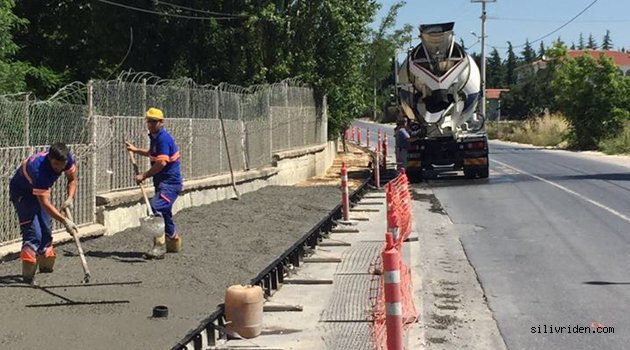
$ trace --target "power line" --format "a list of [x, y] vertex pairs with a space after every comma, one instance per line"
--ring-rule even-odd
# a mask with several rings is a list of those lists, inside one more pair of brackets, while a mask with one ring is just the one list
[[[523, 22], [527, 22], [550, 23], [560, 23], [565, 20], [544, 19], [528, 18], [514, 18], [504, 17], [488, 16], [487, 19], [495, 21], [504, 21]], [[575, 21], [575, 23], [612, 23], [610, 22], [619, 23], [625, 23], [630, 22], [630, 19], [595, 19], [591, 20], [585, 20]]]
[[[596, 3], [600, 0], [594, 0], [575, 16], [563, 24], [559, 27], [547, 34], [528, 43], [532, 44], [538, 41], [540, 41], [552, 35], [560, 30], [572, 22], [585, 12]], [[491, 46], [494, 48], [501, 49], [508, 49], [508, 47], [495, 46]], [[512, 46], [512, 48], [517, 48], [524, 47], [526, 44], [516, 46]]]
[[97, 0], [97, 1], [111, 5], [135, 11], [147, 13], [172, 17], [179, 18], [201, 20], [212, 20], [210, 19], [219, 20], [229, 20], [240, 19], [237, 17], [210, 17], [192, 16], [180, 15], [154, 11], [122, 4], [115, 2], [107, 0]]
[[245, 15], [233, 14], [216, 12], [212, 11], [202, 10], [184, 6], [174, 4], [162, 1], [156, 0], [156, 3], [165, 5], [180, 9], [187, 10], [193, 12], [202, 13], [211, 15], [215, 16], [236, 17], [248, 17]]

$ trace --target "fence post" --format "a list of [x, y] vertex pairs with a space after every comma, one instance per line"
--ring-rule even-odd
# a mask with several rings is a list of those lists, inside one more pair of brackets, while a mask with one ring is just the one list
[[288, 122], [287, 133], [287, 145], [288, 149], [290, 149], [292, 145], [291, 144], [291, 129], [293, 122], [290, 111], [289, 104], [289, 94], [288, 85], [285, 81], [283, 84], [283, 88], [285, 103], [285, 110], [287, 117]]
[[271, 104], [271, 94], [272, 89], [270, 86], [267, 90], [266, 103], [267, 104], [268, 116], [269, 137], [270, 143], [268, 160], [272, 160], [273, 154], [273, 116]]
[[190, 88], [186, 88], [186, 103], [185, 112], [189, 122], [188, 129], [188, 139], [189, 143], [188, 152], [188, 175], [191, 179], [193, 176], [193, 148], [194, 140], [193, 123], [193, 119], [191, 115], [191, 107], [190, 109], [191, 99], [190, 95], [191, 93]]
[[238, 107], [238, 118], [240, 122], [241, 134], [241, 145], [243, 161], [243, 167], [245, 171], [250, 169], [249, 163], [248, 150], [248, 138], [246, 125], [244, 120], [243, 109], [243, 104], [244, 94], [239, 94]]
[[30, 144], [30, 119], [29, 121], [30, 115], [29, 111], [30, 109], [30, 93], [25, 94], [25, 103], [24, 134], [24, 143], [27, 148]]
[[[216, 86], [218, 87], [215, 87], [215, 106], [217, 114], [216, 115], [217, 121], [220, 121], [219, 117], [220, 109], [222, 108], [222, 104], [220, 101], [221, 96], [220, 95], [220, 86]], [[222, 172], [223, 170], [223, 146], [224, 148], [222, 137], [221, 129], [219, 129], [219, 137], [217, 138], [219, 142], [219, 171]], [[219, 128], [221, 127], [220, 125]]]
[[403, 350], [403, 336], [402, 303], [400, 264], [400, 254], [394, 245], [392, 234], [388, 232], [386, 235], [386, 247], [382, 254], [382, 258], [384, 271], [384, 288], [386, 311], [386, 320], [387, 350]]
[[96, 194], [97, 172], [97, 157], [96, 132], [97, 132], [93, 101], [93, 80], [89, 80], [87, 86], [88, 121], [90, 122], [90, 141], [92, 154], [91, 165], [91, 182], [89, 186], [91, 190], [91, 195], [92, 199], [91, 204], [91, 221], [96, 222]]

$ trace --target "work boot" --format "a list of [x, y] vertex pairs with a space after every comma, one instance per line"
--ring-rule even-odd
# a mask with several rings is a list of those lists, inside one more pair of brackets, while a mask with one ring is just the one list
[[145, 253], [145, 258], [148, 259], [164, 259], [166, 252], [166, 248], [165, 235], [160, 235], [162, 236], [154, 237], [154, 243], [153, 247], [149, 252]]
[[23, 246], [20, 254], [20, 258], [22, 262], [22, 274], [23, 282], [28, 284], [32, 284], [34, 280], [35, 275], [37, 268], [37, 263], [36, 254], [34, 250], [27, 246]]
[[22, 275], [23, 283], [29, 284], [33, 284], [37, 268], [37, 264], [35, 261], [35, 263], [28, 261], [22, 261]]
[[177, 253], [181, 251], [182, 247], [182, 237], [178, 234], [177, 234], [172, 238], [166, 237], [166, 251], [170, 253]]
[[55, 262], [56, 256], [55, 252], [52, 246], [49, 246], [45, 251], [43, 255], [38, 257], [37, 261], [39, 265], [39, 272], [42, 273], [52, 273]]

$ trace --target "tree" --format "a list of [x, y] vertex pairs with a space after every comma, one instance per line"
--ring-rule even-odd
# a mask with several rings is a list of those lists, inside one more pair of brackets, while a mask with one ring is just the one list
[[15, 92], [23, 88], [24, 84], [24, 68], [20, 65], [12, 62], [12, 58], [18, 50], [18, 46], [13, 41], [12, 31], [17, 27], [24, 24], [24, 20], [14, 15], [12, 11], [15, 3], [11, 0], [0, 0], [0, 23], [3, 23], [0, 27], [0, 92], [4, 93]]
[[505, 86], [505, 67], [504, 67], [500, 56], [496, 48], [493, 49], [487, 62], [486, 81], [487, 79], [486, 88], [499, 88]]
[[540, 43], [539, 49], [537, 53], [537, 58], [540, 59], [544, 59], [545, 55], [545, 48], [544, 43], [542, 40]]
[[[596, 59], [587, 54], [576, 58], [564, 57], [558, 64], [557, 74], [552, 84], [560, 111], [564, 113], [570, 125], [569, 134], [570, 145], [579, 149], [595, 149], [603, 138], [616, 135], [622, 128], [622, 123], [630, 117], [630, 80], [618, 74], [618, 69], [612, 60], [603, 55]], [[558, 51], [562, 52], [562, 46]]]
[[578, 42], [577, 49], [582, 50], [586, 49], [585, 48], [585, 45], [584, 38], [582, 33], [580, 33], [579, 36]]
[[529, 42], [527, 38], [523, 49], [521, 52], [522, 61], [525, 63], [531, 63], [535, 61], [536, 59], [536, 53]]
[[516, 75], [515, 70], [518, 64], [518, 60], [513, 50], [512, 42], [508, 42], [507, 59], [506, 57], [505, 68], [506, 72], [505, 81], [505, 86], [510, 86], [516, 83]]
[[364, 72], [366, 79], [364, 79], [365, 87], [368, 94], [374, 94], [373, 89], [377, 95], [377, 106], [382, 106], [389, 97], [391, 86], [394, 82], [392, 61], [396, 54], [396, 51], [402, 49], [406, 43], [411, 41], [411, 33], [413, 29], [410, 25], [405, 25], [402, 30], [391, 31], [395, 24], [398, 11], [407, 3], [404, 1], [399, 1], [392, 5], [376, 31], [371, 31], [366, 53], [364, 61], [365, 61]]
[[576, 46], [575, 43], [571, 42], [570, 50], [571, 49], [572, 50], [576, 50]]
[[593, 33], [589, 34], [588, 42], [586, 46], [586, 49], [597, 50], [598, 48], [598, 46], [592, 34]]
[[610, 30], [606, 30], [606, 33], [603, 39], [602, 44], [602, 50], [611, 50], [613, 47], [613, 43], [610, 36]]

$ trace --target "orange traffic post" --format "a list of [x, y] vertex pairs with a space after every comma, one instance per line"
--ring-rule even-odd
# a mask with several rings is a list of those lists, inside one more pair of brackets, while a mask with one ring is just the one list
[[385, 298], [387, 347], [388, 350], [403, 350], [403, 328], [402, 305], [401, 279], [400, 264], [400, 252], [395, 248], [392, 234], [388, 232], [386, 235], [386, 247], [382, 254], [383, 267], [384, 271], [383, 277], [384, 279], [384, 294]]
[[398, 240], [399, 232], [399, 224], [400, 226], [399, 218], [397, 213], [395, 200], [393, 191], [395, 191], [392, 184], [388, 182], [386, 192], [386, 202], [387, 210], [386, 214], [387, 218], [387, 231], [391, 233], [395, 242]]
[[361, 127], [357, 128], [357, 143], [360, 147], [361, 144], [361, 141], [362, 137], [361, 128], [359, 128]]
[[353, 141], [354, 143], [355, 139], [355, 127], [352, 127], [351, 130], [351, 141]]
[[383, 144], [382, 142], [383, 160], [383, 168], [386, 169], [387, 165], [387, 160], [388, 148], [387, 144], [388, 142], [386, 133], [384, 133]]
[[345, 162], [342, 162], [341, 173], [341, 177], [342, 199], [342, 214], [344, 222], [349, 220], [349, 198], [348, 183], [348, 179], [347, 170]]
[[379, 146], [375, 147], [375, 154], [374, 152], [375, 157], [373, 165], [374, 169], [374, 180], [376, 188], [380, 188], [380, 162], [379, 156], [378, 147]]

